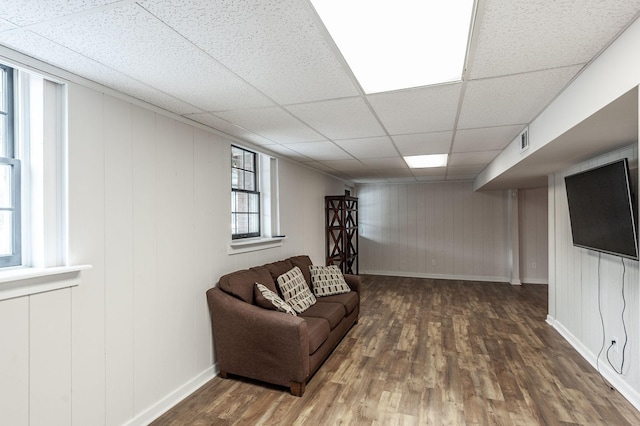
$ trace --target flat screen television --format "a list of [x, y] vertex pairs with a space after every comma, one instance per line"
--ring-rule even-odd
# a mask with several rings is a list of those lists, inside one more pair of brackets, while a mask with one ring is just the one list
[[637, 225], [637, 219], [628, 161], [627, 158], [565, 177], [566, 188], [573, 242], [575, 246], [638, 260]]

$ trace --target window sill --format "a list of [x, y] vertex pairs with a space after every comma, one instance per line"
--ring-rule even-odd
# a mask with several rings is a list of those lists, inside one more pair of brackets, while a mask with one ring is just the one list
[[4, 300], [31, 295], [66, 288], [73, 287], [79, 285], [79, 281], [77, 277], [80, 271], [92, 268], [92, 265], [78, 265], [74, 266], [67, 266], [44, 268], [18, 268], [0, 271], [0, 300]]
[[229, 245], [227, 251], [229, 255], [237, 254], [273, 248], [280, 247], [286, 238], [287, 237], [269, 237], [267, 238], [255, 238], [232, 241]]

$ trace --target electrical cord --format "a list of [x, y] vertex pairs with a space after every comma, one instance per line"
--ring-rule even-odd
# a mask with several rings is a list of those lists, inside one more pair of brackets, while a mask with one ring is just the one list
[[[605, 384], [604, 378], [601, 371], [600, 372], [599, 363], [600, 357], [604, 349], [606, 336], [605, 331], [605, 325], [601, 305], [601, 283], [600, 274], [601, 258], [601, 254], [599, 251], [598, 254], [597, 281], [598, 295], [598, 308], [601, 325], [602, 331], [602, 342], [601, 347], [596, 359], [596, 368], [602, 379]], [[608, 386], [613, 389], [609, 384]]]
[[628, 335], [624, 315], [626, 309], [625, 282], [626, 270], [626, 266], [623, 257], [622, 260], [623, 271], [622, 280], [622, 287], [621, 292], [623, 303], [623, 307], [621, 316], [624, 334], [624, 343], [623, 345], [621, 362], [619, 370], [614, 366], [609, 357], [609, 353], [614, 344], [613, 340], [606, 353], [607, 360], [611, 366], [617, 374], [622, 375], [624, 367], [625, 361], [625, 354], [626, 348], [628, 341]]

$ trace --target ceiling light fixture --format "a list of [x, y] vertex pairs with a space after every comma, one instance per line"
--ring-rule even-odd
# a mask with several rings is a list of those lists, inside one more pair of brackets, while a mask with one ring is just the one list
[[411, 0], [310, 0], [314, 7], [366, 94], [449, 82], [461, 80], [474, 7], [474, 0], [441, 1]]
[[409, 168], [425, 168], [446, 167], [448, 159], [448, 154], [434, 154], [432, 155], [423, 155], [405, 156], [403, 157]]

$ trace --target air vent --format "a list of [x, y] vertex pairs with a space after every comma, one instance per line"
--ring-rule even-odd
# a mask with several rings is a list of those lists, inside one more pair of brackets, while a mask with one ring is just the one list
[[528, 126], [520, 135], [520, 152], [522, 152], [526, 151], [529, 147], [529, 143]]

